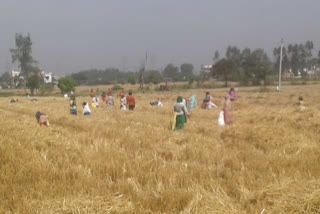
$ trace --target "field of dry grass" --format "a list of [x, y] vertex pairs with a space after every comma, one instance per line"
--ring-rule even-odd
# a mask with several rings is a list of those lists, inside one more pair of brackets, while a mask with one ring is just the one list
[[[222, 106], [225, 89], [211, 90], [215, 103], [219, 106], [218, 110], [208, 111], [197, 109], [191, 113], [191, 117], [183, 132], [174, 132], [169, 130], [174, 102], [178, 94], [187, 97], [195, 93], [201, 101], [205, 90], [179, 92], [136, 94], [137, 103], [135, 112], [124, 112], [117, 109], [107, 110], [104, 106], [94, 110], [90, 118], [69, 115], [68, 99], [53, 97], [41, 97], [37, 103], [32, 103], [26, 98], [19, 98], [19, 103], [9, 104], [9, 98], [0, 98], [0, 213], [259, 213], [320, 213], [320, 85], [313, 86], [285, 86], [282, 93], [259, 93], [253, 88], [241, 88], [238, 92], [238, 100], [233, 106], [233, 125], [229, 127], [217, 127], [217, 117]], [[34, 114], [39, 110], [49, 115], [51, 127], [38, 128]], [[303, 96], [307, 107], [305, 111], [298, 110], [296, 104], [299, 96]], [[158, 98], [165, 104], [163, 108], [152, 107], [147, 103]], [[88, 97], [77, 97], [78, 112], [82, 101], [89, 101]]]

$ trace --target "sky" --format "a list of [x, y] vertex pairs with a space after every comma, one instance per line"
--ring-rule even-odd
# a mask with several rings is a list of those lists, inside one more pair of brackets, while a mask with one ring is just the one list
[[30, 34], [33, 42], [32, 53], [33, 57], [38, 63], [40, 68], [59, 76], [93, 68], [103, 69], [112, 67], [127, 71], [135, 71], [139, 69], [148, 52], [147, 69], [164, 69], [169, 62], [179, 66], [183, 63], [192, 63], [198, 72], [202, 64], [213, 64], [212, 59], [216, 50], [220, 51], [220, 56], [224, 56], [226, 48], [230, 45], [235, 45], [241, 48], [263, 48], [272, 60], [272, 48], [279, 46], [282, 37], [286, 44], [293, 43], [303, 43], [311, 39], [314, 43], [315, 51], [320, 50], [320, 29], [319, 25], [320, 15], [320, 0], [314, 0], [181, 0], [27, 0], [0, 0], [0, 73], [17, 68], [16, 64], [12, 65], [9, 49], [15, 47], [14, 38], [16, 33]]

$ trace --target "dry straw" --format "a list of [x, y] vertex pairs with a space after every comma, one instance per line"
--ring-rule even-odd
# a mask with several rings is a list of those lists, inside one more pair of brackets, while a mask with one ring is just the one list
[[[205, 111], [200, 109], [194, 110], [183, 132], [173, 132], [168, 129], [175, 100], [178, 94], [188, 97], [196, 92], [199, 102], [205, 91], [170, 92], [159, 94], [136, 94], [137, 103], [135, 112], [123, 112], [117, 108], [108, 111], [105, 107], [93, 110], [92, 116], [88, 118], [69, 115], [68, 100], [61, 98], [39, 98], [39, 102], [33, 104], [26, 98], [21, 98], [18, 103], [10, 104], [8, 98], [0, 98], [0, 213], [265, 213], [320, 213], [320, 192], [319, 188], [320, 166], [320, 121], [319, 86], [306, 86], [302, 87], [284, 87], [282, 93], [258, 93], [251, 89], [239, 89], [238, 94], [238, 101], [233, 104], [233, 126], [221, 128], [216, 125], [219, 112], [222, 107], [225, 91], [221, 89], [212, 91], [215, 103], [219, 106], [219, 110]], [[50, 128], [39, 128], [34, 117], [37, 110], [49, 114]], [[301, 112], [296, 105], [299, 96], [303, 96], [307, 109]], [[163, 108], [150, 107], [149, 102], [158, 97], [164, 104]], [[78, 104], [89, 99], [77, 97]]]

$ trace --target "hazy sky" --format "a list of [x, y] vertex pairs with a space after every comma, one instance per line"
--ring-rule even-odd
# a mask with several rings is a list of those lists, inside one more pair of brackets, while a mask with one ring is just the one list
[[241, 48], [248, 47], [252, 49], [262, 47], [271, 55], [272, 48], [279, 45], [282, 36], [286, 43], [297, 42], [313, 41], [317, 52], [320, 47], [320, 0], [314, 0], [188, 0], [0, 0], [0, 73], [4, 72], [11, 61], [9, 49], [14, 47], [14, 37], [16, 32], [25, 34], [30, 32], [33, 43], [33, 57], [39, 62], [39, 66], [47, 71], [60, 75], [90, 68], [100, 68], [115, 67], [127, 70], [135, 70], [139, 68], [145, 56], [146, 49], [149, 56], [147, 68], [163, 69], [168, 63], [180, 64], [186, 62], [193, 63], [198, 72], [200, 64], [211, 64], [215, 50], [219, 50], [221, 55], [225, 55], [225, 50], [228, 45], [235, 45]]

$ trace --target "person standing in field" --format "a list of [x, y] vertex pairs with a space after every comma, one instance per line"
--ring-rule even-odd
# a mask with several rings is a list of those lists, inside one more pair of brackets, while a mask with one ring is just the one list
[[236, 100], [236, 94], [234, 88], [231, 88], [229, 92], [230, 101], [232, 101], [232, 102]]
[[90, 92], [90, 97], [93, 98], [94, 96], [94, 92], [92, 88]]
[[103, 101], [104, 104], [106, 101], [106, 93], [104, 92], [102, 92], [101, 96], [101, 100]]
[[224, 121], [226, 125], [228, 125], [232, 124], [232, 103], [231, 103], [229, 95], [226, 95], [225, 97], [225, 101], [223, 109], [224, 113]]
[[192, 95], [189, 99], [189, 102], [188, 107], [190, 111], [194, 110], [197, 106], [197, 100], [196, 95]]
[[184, 129], [184, 125], [187, 121], [187, 115], [189, 118], [189, 113], [187, 109], [185, 104], [183, 103], [183, 99], [180, 95], [177, 99], [177, 101], [174, 105], [174, 112], [176, 113], [175, 130], [182, 130]]
[[207, 91], [204, 100], [203, 98], [202, 109], [207, 109], [207, 107], [210, 101], [210, 93], [208, 92]]
[[107, 96], [111, 96], [112, 94], [111, 89], [109, 87], [107, 94]]
[[88, 103], [87, 102], [83, 102], [82, 107], [83, 105], [83, 113], [85, 117], [89, 117], [91, 115], [91, 111]]
[[298, 100], [299, 100], [298, 105], [300, 110], [305, 110], [306, 108], [304, 105], [303, 97], [301, 95]]
[[75, 96], [73, 92], [71, 92], [69, 103], [70, 103], [70, 114], [73, 115], [77, 115], [76, 104], [76, 100]]
[[122, 90], [117, 94], [116, 103], [118, 106], [120, 104], [120, 100], [121, 100], [123, 94], [124, 94]]
[[123, 93], [122, 96], [120, 100], [120, 109], [122, 110], [126, 110], [126, 106], [127, 102], [126, 98]]
[[206, 92], [206, 95], [204, 99], [203, 100], [202, 108], [208, 110], [214, 109], [218, 107], [212, 102], [212, 97], [211, 97], [209, 92]]
[[135, 100], [132, 94], [132, 92], [129, 92], [129, 96], [127, 98], [127, 103], [129, 107], [129, 111], [133, 111], [135, 107]]
[[114, 98], [112, 96], [108, 96], [107, 99], [106, 103], [108, 108], [110, 109], [113, 108], [114, 104]]
[[94, 102], [95, 106], [95, 108], [98, 108], [99, 106], [100, 101], [98, 97], [99, 96], [95, 96], [92, 101]]

